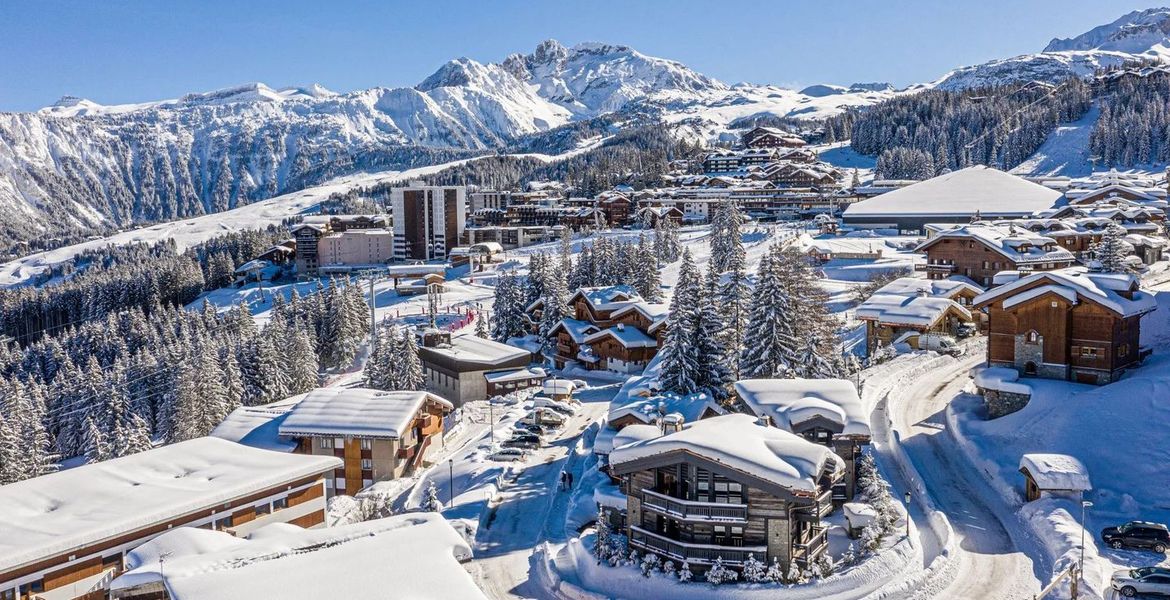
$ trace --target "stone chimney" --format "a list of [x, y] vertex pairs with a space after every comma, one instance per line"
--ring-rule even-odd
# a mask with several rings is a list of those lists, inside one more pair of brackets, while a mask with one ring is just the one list
[[759, 415], [756, 420], [757, 424], [763, 427], [771, 427], [771, 420], [769, 416], [765, 415]]

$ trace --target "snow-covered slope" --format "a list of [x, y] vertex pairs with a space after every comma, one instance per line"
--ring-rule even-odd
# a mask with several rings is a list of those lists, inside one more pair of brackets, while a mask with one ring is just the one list
[[648, 56], [626, 46], [589, 43], [568, 48], [548, 39], [527, 55], [515, 54], [495, 65], [464, 58], [451, 60], [414, 88], [372, 88], [339, 95], [319, 85], [279, 89], [256, 83], [159, 101], [109, 106], [72, 96], [34, 113], [0, 113], [0, 234], [12, 239], [44, 237], [147, 220], [163, 221], [219, 212], [356, 172], [418, 167], [488, 152], [574, 121], [623, 111], [685, 123], [682, 134], [705, 139], [718, 136], [733, 119], [760, 114], [819, 118], [847, 107], [873, 103], [893, 94], [888, 88], [857, 88], [821, 99], [776, 87], [741, 84], [731, 87], [674, 61]]
[[1127, 14], [1112, 22], [1071, 38], [1051, 40], [1041, 53], [1023, 55], [955, 69], [937, 80], [934, 85], [942, 89], [957, 90], [990, 85], [1006, 85], [1034, 81], [1056, 82], [1071, 76], [1089, 77], [1097, 68], [1118, 66], [1128, 61], [1151, 60], [1170, 62], [1170, 8], [1153, 8]]

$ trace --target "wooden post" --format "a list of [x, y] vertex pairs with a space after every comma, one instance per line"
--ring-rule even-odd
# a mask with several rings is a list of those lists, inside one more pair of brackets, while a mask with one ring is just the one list
[[1071, 574], [1070, 599], [1075, 600], [1079, 597], [1078, 592], [1078, 586], [1080, 574], [1076, 565], [1074, 565], [1070, 568]]

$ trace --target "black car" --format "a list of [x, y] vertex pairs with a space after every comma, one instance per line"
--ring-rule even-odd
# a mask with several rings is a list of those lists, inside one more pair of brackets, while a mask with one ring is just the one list
[[524, 432], [531, 433], [537, 435], [542, 435], [546, 432], [544, 427], [540, 425], [532, 424], [517, 424], [517, 430], [523, 430]]
[[541, 446], [540, 437], [534, 434], [516, 431], [511, 438], [501, 443], [501, 447], [528, 448], [537, 448]]
[[1165, 553], [1170, 546], [1170, 532], [1164, 524], [1141, 521], [1132, 521], [1117, 527], [1110, 527], [1103, 530], [1101, 534], [1102, 540], [1112, 548], [1119, 549], [1126, 547], [1134, 548], [1149, 549], [1159, 553]]

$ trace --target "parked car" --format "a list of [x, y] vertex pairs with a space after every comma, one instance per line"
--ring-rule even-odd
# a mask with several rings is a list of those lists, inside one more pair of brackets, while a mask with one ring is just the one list
[[1125, 597], [1133, 597], [1139, 594], [1152, 594], [1170, 596], [1170, 569], [1159, 567], [1144, 567], [1135, 569], [1118, 570], [1113, 575], [1111, 581], [1111, 587]]
[[1102, 540], [1112, 548], [1119, 549], [1126, 547], [1145, 549], [1149, 549], [1159, 553], [1165, 553], [1170, 546], [1170, 532], [1164, 524], [1141, 521], [1132, 521], [1117, 527], [1110, 527], [1103, 530], [1101, 534]]
[[576, 410], [574, 406], [568, 403], [557, 401], [545, 396], [537, 396], [533, 398], [533, 404], [535, 408], [548, 408], [567, 416], [573, 415]]
[[977, 332], [977, 326], [973, 323], [968, 323], [964, 322], [959, 324], [956, 330], [957, 337], [961, 339], [974, 336]]
[[521, 448], [511, 447], [505, 447], [489, 455], [488, 459], [495, 461], [507, 462], [508, 461], [520, 461], [527, 457], [528, 453], [527, 451]]
[[944, 354], [949, 354], [955, 356], [959, 356], [964, 353], [964, 349], [958, 345], [957, 340], [953, 337], [946, 335], [925, 333], [918, 336], [918, 346], [920, 350], [932, 350]]
[[562, 425], [567, 420], [564, 416], [557, 412], [545, 407], [534, 408], [528, 415], [520, 419], [520, 423], [541, 425], [558, 426]]
[[546, 433], [545, 427], [536, 424], [526, 423], [517, 423], [517, 430], [523, 430], [527, 432], [532, 433], [536, 435], [542, 435]]
[[502, 442], [501, 446], [507, 448], [523, 448], [530, 449], [539, 448], [541, 445], [540, 437], [534, 434], [525, 432], [516, 431], [511, 438]]

